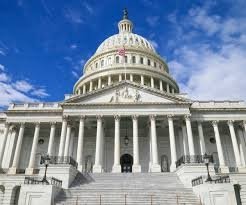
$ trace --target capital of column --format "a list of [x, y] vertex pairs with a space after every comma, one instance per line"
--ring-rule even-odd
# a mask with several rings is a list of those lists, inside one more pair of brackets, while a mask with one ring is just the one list
[[10, 131], [17, 131], [17, 126], [15, 125], [11, 125], [10, 127]]
[[85, 120], [86, 116], [85, 115], [81, 115], [80, 118], [80, 120]]
[[242, 123], [244, 125], [246, 125], [246, 120], [243, 120]]
[[102, 117], [104, 116], [100, 115], [96, 115], [96, 119], [98, 120], [102, 120]]
[[114, 115], [114, 119], [117, 121], [121, 120], [120, 119], [120, 115]]
[[135, 120], [139, 119], [138, 118], [138, 115], [132, 115], [132, 119]]
[[168, 116], [167, 114], [167, 118], [168, 120], [173, 118], [175, 116], [173, 114], [169, 114]]
[[149, 117], [150, 121], [153, 120], [155, 120], [156, 116], [157, 115], [150, 115]]
[[51, 126], [55, 126], [57, 122], [56, 121], [53, 121], [49, 122]]
[[191, 114], [188, 114], [184, 116], [185, 120], [189, 120], [190, 121]]
[[213, 127], [217, 127], [219, 122], [220, 121], [215, 120], [213, 122], [212, 120], [212, 125]]
[[67, 121], [69, 116], [67, 115], [63, 115], [62, 118], [63, 121]]
[[228, 120], [227, 122], [228, 126], [232, 126], [234, 122], [233, 120]]
[[33, 123], [35, 124], [35, 127], [40, 127], [40, 124], [42, 123], [38, 122]]

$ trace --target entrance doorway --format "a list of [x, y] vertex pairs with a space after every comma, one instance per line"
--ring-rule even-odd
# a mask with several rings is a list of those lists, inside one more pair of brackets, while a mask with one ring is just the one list
[[123, 173], [127, 173], [132, 172], [133, 158], [132, 156], [128, 154], [125, 154], [121, 156], [120, 160], [121, 168], [121, 172]]

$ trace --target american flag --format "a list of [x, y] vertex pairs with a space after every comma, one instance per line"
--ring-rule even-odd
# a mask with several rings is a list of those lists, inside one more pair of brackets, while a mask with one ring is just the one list
[[118, 49], [118, 55], [123, 56], [125, 56], [125, 48], [123, 48], [125, 47]]

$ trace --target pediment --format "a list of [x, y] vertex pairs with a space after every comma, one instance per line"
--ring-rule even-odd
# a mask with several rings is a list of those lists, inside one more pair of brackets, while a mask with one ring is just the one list
[[150, 103], [158, 103], [162, 104], [162, 103], [166, 104], [173, 103], [189, 103], [189, 100], [181, 97], [178, 97], [174, 94], [169, 94], [165, 92], [156, 91], [152, 89], [133, 84], [126, 82], [111, 86], [89, 93], [85, 95], [76, 96], [65, 101], [64, 103], [93, 104], [108, 104], [112, 103], [117, 104], [117, 103], [121, 104], [123, 103], [127, 104]]

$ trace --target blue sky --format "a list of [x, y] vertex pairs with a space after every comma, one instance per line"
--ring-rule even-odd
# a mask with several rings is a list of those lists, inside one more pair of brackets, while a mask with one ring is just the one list
[[62, 101], [65, 93], [71, 93], [74, 84], [82, 74], [82, 67], [103, 40], [111, 35], [118, 32], [117, 23], [122, 17], [122, 11], [124, 7], [128, 8], [130, 18], [134, 24], [134, 32], [143, 36], [152, 42], [159, 54], [165, 58], [172, 74], [179, 84], [182, 92], [188, 93], [192, 99], [210, 100], [235, 99], [246, 100], [246, 82], [245, 78], [246, 62], [246, 0], [225, 0], [215, 1], [207, 0], [195, 1], [187, 0], [183, 1], [175, 0], [125, 0], [120, 1], [112, 0], [97, 1], [93, 0], [72, 0], [68, 1], [60, 0], [0, 0], [0, 107], [3, 108], [11, 102], [22, 101]]

